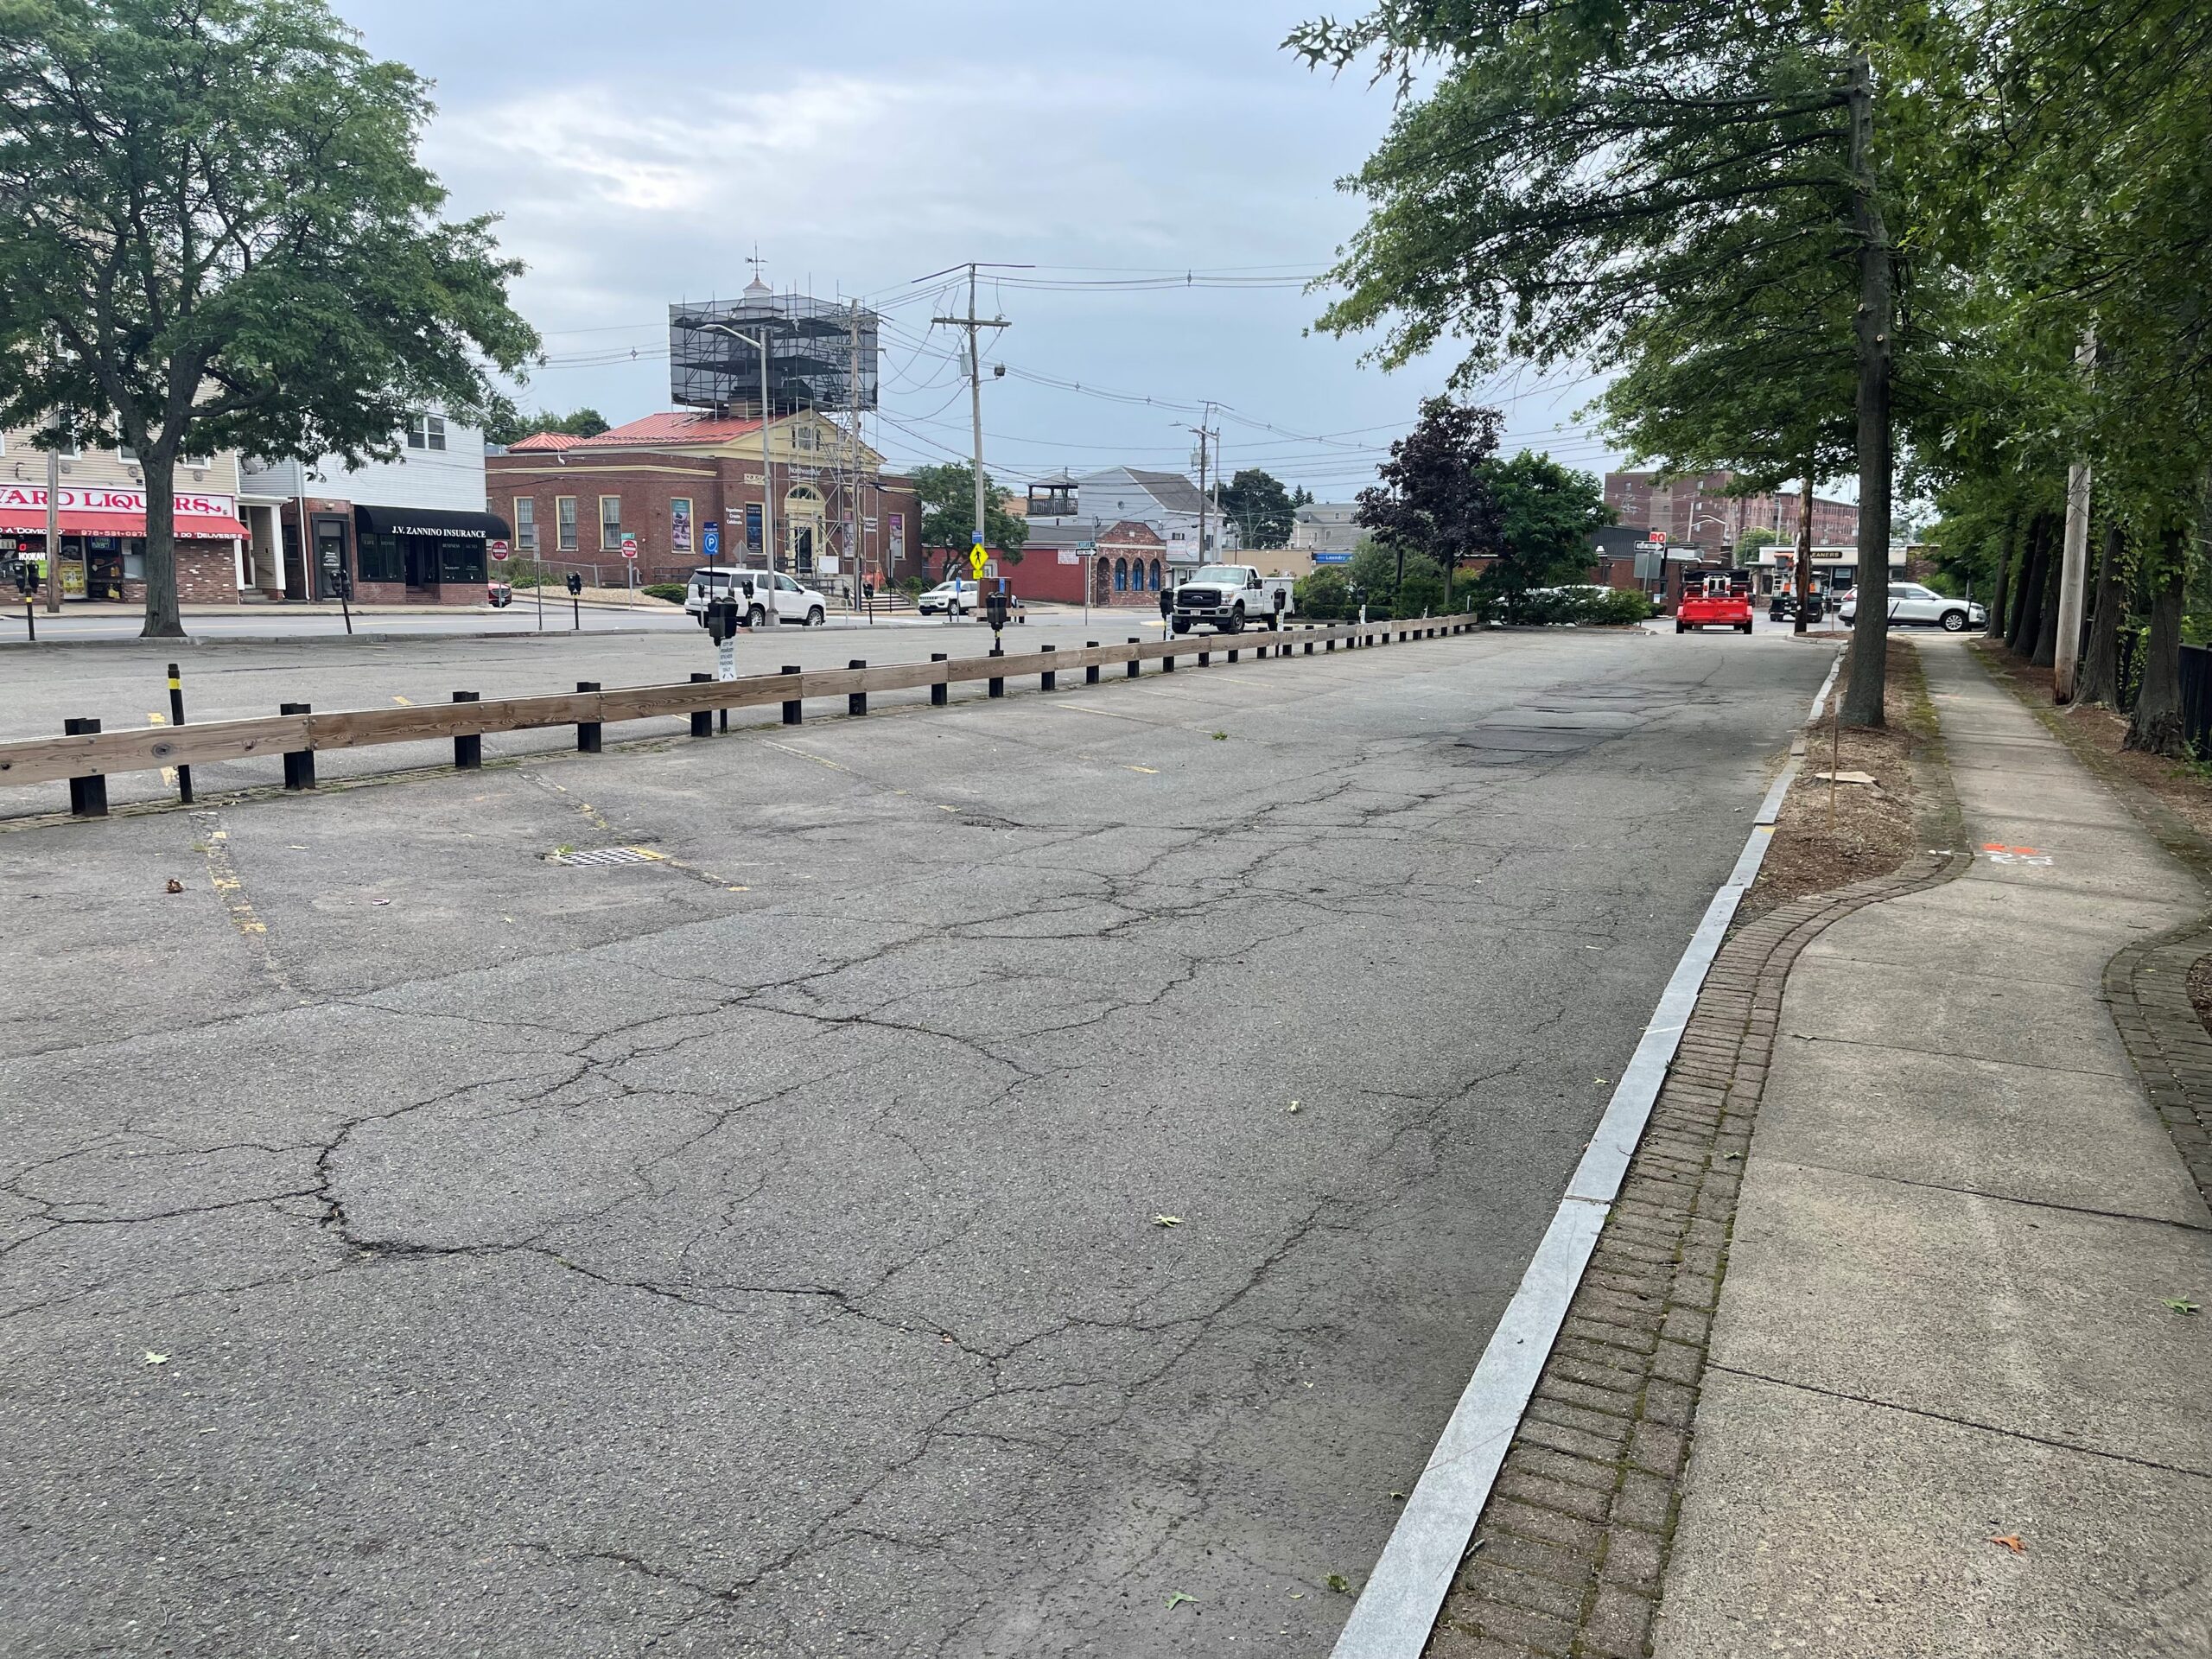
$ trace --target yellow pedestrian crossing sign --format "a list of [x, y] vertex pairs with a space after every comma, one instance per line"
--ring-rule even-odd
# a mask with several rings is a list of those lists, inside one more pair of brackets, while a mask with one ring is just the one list
[[972, 575], [979, 580], [983, 573], [987, 561], [985, 550], [980, 543], [971, 547], [969, 560]]

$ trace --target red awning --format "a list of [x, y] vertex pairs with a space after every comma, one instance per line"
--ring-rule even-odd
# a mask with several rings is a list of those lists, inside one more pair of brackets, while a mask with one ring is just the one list
[[[59, 514], [60, 529], [65, 534], [143, 537], [146, 533], [143, 515], [64, 510]], [[174, 522], [174, 534], [178, 539], [245, 538], [250, 531], [238, 518], [219, 514], [176, 514]], [[0, 510], [0, 531], [43, 535], [47, 524], [43, 510]]]

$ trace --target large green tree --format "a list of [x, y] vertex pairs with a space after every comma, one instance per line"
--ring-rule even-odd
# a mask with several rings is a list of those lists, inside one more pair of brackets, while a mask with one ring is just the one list
[[1605, 505], [1599, 480], [1592, 474], [1565, 467], [1547, 454], [1523, 451], [1507, 460], [1488, 461], [1483, 469], [1498, 513], [1493, 556], [1477, 582], [1483, 598], [1501, 601], [1509, 617], [1526, 590], [1586, 581], [1594, 562], [1595, 531], [1615, 522], [1615, 513]]
[[1296, 520], [1294, 498], [1281, 481], [1260, 468], [1240, 469], [1218, 493], [1224, 515], [1238, 527], [1242, 545], [1249, 549], [1268, 550], [1287, 547]]
[[[970, 463], [956, 461], [918, 467], [912, 474], [916, 494], [922, 509], [921, 533], [924, 548], [946, 550], [946, 572], [965, 575], [964, 563], [956, 572], [955, 561], [963, 561], [973, 542], [975, 472]], [[997, 485], [987, 472], [984, 476], [987, 541], [991, 547], [1003, 551], [1012, 563], [1020, 563], [1028, 529], [1026, 518], [1007, 510], [1012, 493]]]
[[446, 222], [443, 190], [416, 157], [429, 107], [427, 84], [403, 66], [372, 59], [321, 0], [0, 0], [0, 419], [131, 446], [143, 468], [147, 499], [145, 635], [180, 635], [172, 522], [177, 457], [234, 448], [268, 457], [392, 454], [411, 414], [432, 407], [461, 422], [480, 422], [493, 405], [486, 367], [518, 371], [538, 341], [507, 302], [518, 264], [498, 255], [489, 217]]
[[[1847, 325], [1862, 521], [1859, 592], [1871, 596], [1885, 587], [1892, 435], [1890, 404], [1897, 261], [1874, 120], [1882, 102], [1856, 12], [1806, 0], [1616, 0], [1605, 4], [1557, 4], [1555, 0], [1377, 0], [1350, 22], [1319, 22], [1293, 34], [1291, 44], [1317, 63], [1339, 66], [1368, 57], [1400, 79], [1402, 104], [1389, 136], [1348, 186], [1370, 199], [1370, 215], [1332, 275], [1344, 291], [1320, 321], [1335, 332], [1382, 328], [1382, 359], [1400, 365], [1450, 340], [1462, 346], [1461, 382], [1513, 355], [1620, 366], [1636, 354], [1637, 334], [1679, 291], [1719, 283], [1732, 311], [1758, 315], [1762, 286], [1802, 288], [1813, 272], [1831, 271], [1815, 321], [1832, 329]], [[1853, 723], [1881, 723], [1885, 607], [1860, 626], [1844, 709]]]

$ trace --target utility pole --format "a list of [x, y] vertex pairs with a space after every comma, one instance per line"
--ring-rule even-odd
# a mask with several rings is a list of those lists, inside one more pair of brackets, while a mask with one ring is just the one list
[[60, 607], [60, 570], [59, 518], [60, 469], [59, 445], [60, 439], [58, 431], [46, 452], [46, 605], [49, 613], [58, 613]]
[[[986, 320], [977, 316], [977, 273], [984, 262], [966, 262], [969, 294], [966, 316], [933, 316], [931, 324], [961, 327], [967, 330], [970, 385], [973, 453], [973, 546], [979, 549], [988, 545], [983, 456], [983, 438], [981, 413], [979, 330], [984, 327], [1003, 329], [1011, 325], [1003, 315]], [[926, 282], [963, 268], [955, 266], [916, 281]], [[1034, 269], [1029, 264], [992, 265], [995, 269]]]
[[[2077, 461], [2069, 466], [2054, 668], [2054, 696], [2058, 704], [2071, 703], [2075, 695], [2086, 567], [2092, 471], [2088, 461]], [[2087, 331], [2076, 353], [2076, 364], [2087, 378], [2096, 355], [2094, 328]]]
[[1201, 565], [1211, 563], [1207, 545], [1208, 512], [1207, 480], [1208, 447], [1211, 434], [1210, 421], [1213, 404], [1210, 401], [1205, 404], [1199, 426], [1186, 429], [1193, 431], [1198, 438], [1198, 487], [1199, 511], [1198, 558]]
[[1813, 538], [1813, 453], [1808, 449], [1800, 505], [1796, 582], [1797, 601], [1792, 632], [1803, 634], [1807, 630], [1810, 591]]

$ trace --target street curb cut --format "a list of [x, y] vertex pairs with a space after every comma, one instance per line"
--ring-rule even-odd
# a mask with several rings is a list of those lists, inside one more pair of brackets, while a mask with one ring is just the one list
[[[1414, 1659], [1427, 1648], [1439, 1616], [1573, 1304], [1584, 1293], [1584, 1278], [1696, 1011], [1708, 973], [1724, 949], [1733, 949], [1728, 929], [1762, 862], [1783, 798], [1802, 763], [1799, 742], [1764, 795], [1742, 852], [1685, 948], [1552, 1219], [1475, 1368], [1332, 1650], [1332, 1659]], [[1844, 661], [1839, 651], [1811, 705], [1808, 721], [1817, 717]]]

